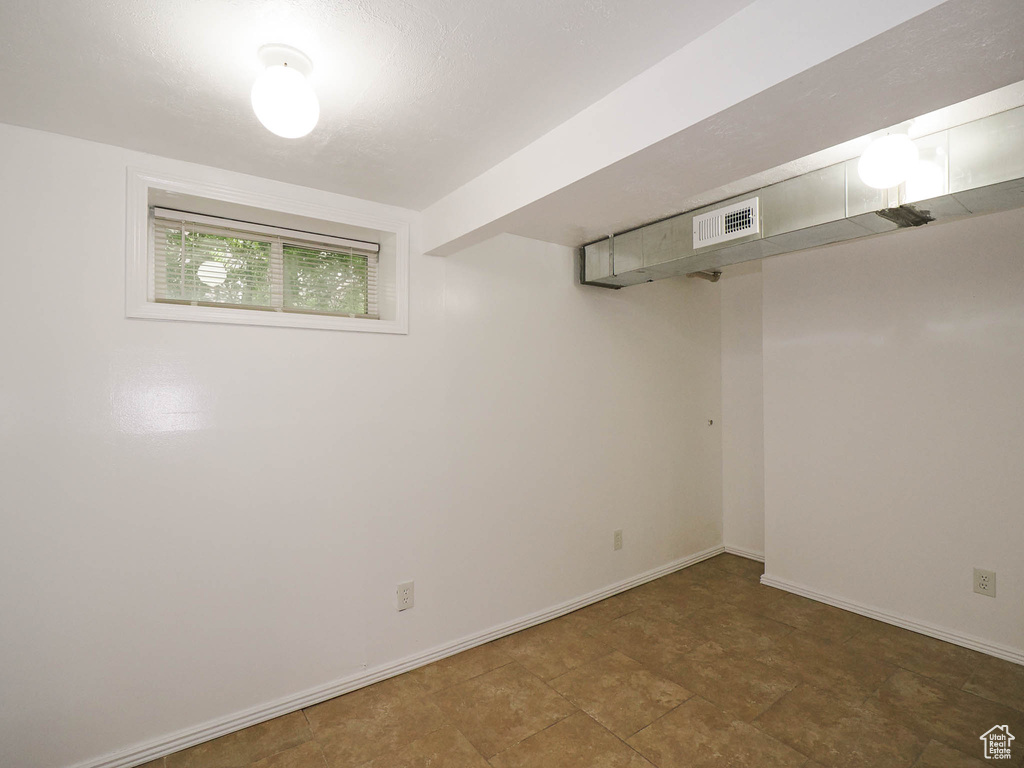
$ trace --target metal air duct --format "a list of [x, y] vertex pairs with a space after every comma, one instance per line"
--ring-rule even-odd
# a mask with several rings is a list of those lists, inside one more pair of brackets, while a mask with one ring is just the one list
[[611, 236], [584, 246], [580, 255], [581, 283], [614, 288], [700, 272], [713, 273], [728, 265], [926, 224], [1024, 207], [1024, 106], [916, 139], [923, 171], [898, 188], [879, 190], [866, 186], [859, 177], [855, 158], [689, 212]]

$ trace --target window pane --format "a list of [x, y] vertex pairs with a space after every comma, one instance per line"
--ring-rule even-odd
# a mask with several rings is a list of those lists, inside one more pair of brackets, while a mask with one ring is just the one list
[[369, 272], [368, 256], [363, 255], [306, 248], [286, 244], [283, 249], [284, 263], [284, 308], [348, 314], [368, 314]]
[[186, 230], [183, 245], [181, 229], [167, 229], [165, 257], [165, 299], [234, 304], [267, 307], [271, 306], [270, 269], [271, 243], [196, 232]]

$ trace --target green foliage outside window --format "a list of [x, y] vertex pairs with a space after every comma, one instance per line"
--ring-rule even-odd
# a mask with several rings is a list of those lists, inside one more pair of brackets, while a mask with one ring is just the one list
[[187, 231], [183, 250], [181, 229], [167, 231], [166, 272], [166, 298], [172, 300], [263, 306], [271, 306], [270, 243]]
[[181, 228], [166, 230], [166, 248], [164, 252], [165, 289], [161, 298], [165, 300], [291, 309], [327, 313], [369, 315], [370, 288], [368, 259], [366, 255], [336, 252], [287, 244], [283, 244], [283, 285], [277, 285], [277, 302], [274, 296], [271, 243], [186, 230], [183, 248]]
[[333, 252], [285, 245], [283, 250], [284, 258], [284, 307], [345, 314], [368, 314], [368, 265], [366, 256]]

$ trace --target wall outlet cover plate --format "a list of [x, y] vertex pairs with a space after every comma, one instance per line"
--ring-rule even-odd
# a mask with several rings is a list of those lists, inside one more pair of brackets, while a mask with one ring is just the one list
[[397, 586], [396, 594], [397, 606], [398, 611], [403, 611], [414, 607], [414, 582], [411, 581], [402, 583]]
[[996, 597], [996, 572], [978, 568], [974, 568], [974, 592], [980, 594], [991, 597]]

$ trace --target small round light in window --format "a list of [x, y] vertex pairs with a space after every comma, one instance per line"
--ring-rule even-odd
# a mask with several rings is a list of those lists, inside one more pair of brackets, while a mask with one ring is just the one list
[[225, 268], [221, 263], [214, 261], [205, 261], [199, 267], [197, 271], [197, 278], [204, 284], [211, 287], [216, 287], [221, 285], [226, 281], [227, 273]]

